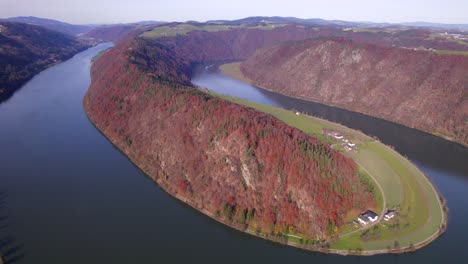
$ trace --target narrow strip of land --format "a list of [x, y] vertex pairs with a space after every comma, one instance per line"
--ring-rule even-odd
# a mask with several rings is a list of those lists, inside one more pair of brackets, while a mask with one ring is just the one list
[[[335, 149], [354, 160], [373, 181], [382, 195], [379, 201], [382, 206], [378, 220], [363, 227], [353, 227], [351, 222], [343, 227], [337, 240], [333, 241], [328, 251], [339, 254], [355, 254], [370, 255], [391, 252], [409, 251], [424, 246], [439, 236], [445, 230], [446, 222], [446, 212], [441, 198], [429, 180], [416, 166], [389, 147], [376, 140], [361, 133], [338, 124], [314, 117], [278, 108], [227, 96], [210, 93], [214, 95], [236, 103], [248, 106], [273, 115], [284, 122], [328, 143]], [[338, 131], [356, 144], [356, 150], [350, 150], [340, 142], [323, 134], [323, 129]], [[223, 73], [241, 81], [251, 83], [241, 74], [238, 63], [221, 66]], [[384, 213], [388, 208], [397, 210], [397, 216], [389, 221], [382, 221]], [[298, 236], [288, 233], [288, 243], [301, 247]]]

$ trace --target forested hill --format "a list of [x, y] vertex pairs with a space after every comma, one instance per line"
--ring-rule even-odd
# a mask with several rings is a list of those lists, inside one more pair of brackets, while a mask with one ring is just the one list
[[82, 36], [83, 38], [87, 38], [91, 39], [95, 41], [104, 42], [117, 42], [123, 39], [133, 30], [139, 26], [132, 24], [118, 24], [116, 25], [106, 25], [97, 27], [89, 31]]
[[[371, 208], [377, 204], [374, 195], [353, 161], [319, 140], [291, 127], [271, 116], [240, 105], [234, 104], [202, 92], [190, 84], [191, 66], [196, 62], [243, 58], [252, 53], [256, 48], [285, 38], [298, 39], [306, 37], [313, 32], [296, 31], [283, 27], [245, 27], [233, 29], [223, 26], [174, 25], [159, 27], [120, 42], [111, 50], [94, 62], [92, 69], [92, 82], [84, 99], [84, 107], [91, 121], [122, 151], [154, 180], [168, 192], [197, 209], [224, 223], [242, 230], [249, 228], [260, 232], [279, 235], [284, 232], [301, 235], [312, 240], [324, 240], [336, 235], [336, 227], [344, 224], [345, 216], [352, 210]], [[185, 35], [190, 29], [197, 29]]]
[[259, 50], [241, 65], [242, 72], [255, 83], [282, 94], [328, 104], [378, 117], [431, 133], [442, 135], [468, 146], [468, 99], [466, 95], [468, 88], [468, 56], [440, 54], [427, 50], [404, 49], [364, 43], [338, 38], [323, 38], [319, 39], [284, 43]]
[[89, 45], [76, 39], [75, 37], [38, 26], [21, 23], [11, 22], [0, 22], [0, 103], [8, 98], [19, 88], [36, 74], [48, 67], [54, 64], [67, 59], [80, 51], [86, 49]]

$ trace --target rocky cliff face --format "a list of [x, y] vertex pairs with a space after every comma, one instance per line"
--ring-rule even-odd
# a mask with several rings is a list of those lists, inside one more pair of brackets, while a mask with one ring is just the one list
[[[232, 35], [220, 32], [205, 37], [206, 31], [160, 40], [145, 40], [138, 37], [122, 41], [112, 50], [103, 55], [92, 67], [92, 83], [84, 99], [84, 107], [92, 122], [120, 149], [153, 179], [169, 193], [222, 222], [240, 229], [249, 228], [269, 233], [291, 232], [315, 240], [326, 239], [335, 233], [335, 227], [343, 224], [343, 217], [352, 209], [362, 209], [374, 206], [376, 202], [367, 185], [360, 180], [355, 163], [316, 139], [288, 126], [269, 115], [204, 94], [192, 86], [190, 80], [191, 65], [198, 61], [246, 57], [257, 47], [265, 43], [265, 38], [257, 42], [246, 41], [247, 46], [222, 41], [231, 38], [242, 43], [242, 38], [260, 38], [255, 34], [242, 32]], [[274, 31], [268, 38], [276, 39]]]
[[464, 145], [468, 145], [468, 99], [466, 95], [468, 90], [468, 56], [439, 55], [426, 51], [419, 51], [366, 44], [340, 39], [317, 39], [287, 43], [261, 49], [241, 65], [242, 72], [256, 84], [280, 93], [336, 106], [389, 120], [428, 132], [445, 135]]

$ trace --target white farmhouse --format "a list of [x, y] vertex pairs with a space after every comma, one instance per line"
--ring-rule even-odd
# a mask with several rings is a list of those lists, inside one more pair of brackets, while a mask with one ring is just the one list
[[370, 223], [377, 221], [378, 217], [378, 215], [372, 211], [371, 210], [367, 210], [366, 212], [358, 216], [358, 221], [364, 226]]

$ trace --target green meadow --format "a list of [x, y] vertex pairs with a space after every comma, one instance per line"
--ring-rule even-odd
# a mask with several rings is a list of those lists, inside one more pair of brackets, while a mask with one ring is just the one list
[[[383, 210], [388, 208], [397, 210], [397, 215], [388, 222], [383, 220], [368, 228], [356, 227], [350, 223], [343, 226], [338, 232], [338, 237], [331, 245], [330, 249], [341, 250], [353, 250], [366, 251], [410, 248], [422, 246], [434, 239], [442, 232], [446, 223], [446, 212], [437, 192], [429, 180], [415, 165], [388, 146], [360, 132], [326, 120], [288, 110], [260, 104], [237, 98], [222, 95], [209, 92], [214, 96], [270, 114], [289, 125], [295, 127], [312, 136], [319, 138], [347, 156], [351, 157], [369, 177], [373, 179], [380, 188], [376, 188], [376, 198], [379, 204], [374, 210], [380, 215]], [[337, 131], [356, 144], [357, 150], [347, 151], [340, 140], [325, 136], [322, 132], [324, 128]], [[226, 74], [234, 78], [246, 81], [239, 69], [239, 63], [221, 65], [221, 70]], [[351, 221], [357, 219], [357, 215], [353, 218], [347, 219]]]

